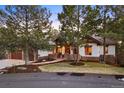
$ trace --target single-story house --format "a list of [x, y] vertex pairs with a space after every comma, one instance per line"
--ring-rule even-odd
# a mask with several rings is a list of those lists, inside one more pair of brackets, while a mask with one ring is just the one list
[[[103, 38], [99, 36], [94, 35], [92, 36], [88, 36], [86, 39], [86, 43], [79, 47], [79, 56], [80, 60], [91, 61], [99, 61], [100, 56], [103, 55]], [[72, 48], [74, 48], [71, 45], [63, 44], [60, 43], [58, 39], [58, 37], [54, 42], [50, 42], [54, 47], [55, 48], [51, 51], [47, 51], [39, 50], [37, 52], [32, 49], [29, 53], [29, 57], [30, 61], [36, 61], [38, 57], [48, 56], [50, 57], [57, 58], [61, 58], [63, 57], [67, 59], [68, 60], [72, 60], [74, 59], [73, 54], [75, 54]], [[111, 61], [114, 65], [116, 61], [116, 42], [108, 38], [106, 38], [106, 60]], [[10, 52], [7, 54], [7, 58], [12, 59], [19, 59], [24, 60], [24, 54], [22, 50], [19, 50], [15, 52]]]
[[[86, 43], [79, 47], [79, 54], [80, 60], [91, 61], [99, 61], [101, 55], [103, 55], [103, 38], [99, 36], [95, 35], [91, 36], [88, 36], [86, 39]], [[55, 44], [55, 46], [53, 50], [51, 51], [45, 51], [39, 50], [38, 52], [39, 56], [42, 56], [44, 54], [46, 56], [48, 55], [55, 58], [59, 58], [64, 57], [68, 59], [69, 60], [73, 60], [74, 56], [73, 58], [73, 54], [75, 54], [71, 46], [71, 45], [64, 44], [58, 43], [60, 41], [56, 39]], [[115, 62], [116, 64], [115, 60], [116, 62], [116, 43], [115, 41], [108, 38], [106, 38], [106, 61], [112, 61], [114, 65]]]

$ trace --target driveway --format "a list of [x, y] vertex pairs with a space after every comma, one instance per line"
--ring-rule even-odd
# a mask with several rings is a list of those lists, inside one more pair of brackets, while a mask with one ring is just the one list
[[17, 74], [1, 74], [0, 77], [0, 87], [13, 88], [124, 88], [124, 82], [122, 81], [120, 81], [116, 79], [115, 80], [115, 76], [109, 75], [92, 74], [87, 74], [77, 75], [70, 73], [61, 74], [59, 73], [60, 74], [54, 73], [23, 73], [19, 74], [19, 73]]
[[0, 69], [2, 69], [6, 67], [12, 67], [10, 66], [20, 65], [24, 64], [24, 61], [22, 60], [9, 59], [2, 59], [4, 60], [0, 60]]

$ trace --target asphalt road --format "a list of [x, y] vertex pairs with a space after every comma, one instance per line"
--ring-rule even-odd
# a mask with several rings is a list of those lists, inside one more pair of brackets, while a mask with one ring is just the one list
[[115, 80], [115, 76], [107, 75], [90, 74], [84, 74], [80, 75], [78, 74], [74, 75], [76, 74], [67, 73], [62, 75], [58, 75], [57, 73], [20, 73], [16, 74], [1, 74], [0, 77], [0, 87], [3, 88], [3, 87], [6, 88], [124, 88], [124, 81], [120, 81], [116, 79]]

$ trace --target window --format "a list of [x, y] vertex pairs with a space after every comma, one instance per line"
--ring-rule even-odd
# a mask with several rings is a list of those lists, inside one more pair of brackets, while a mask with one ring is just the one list
[[92, 46], [86, 45], [85, 48], [85, 55], [92, 55]]

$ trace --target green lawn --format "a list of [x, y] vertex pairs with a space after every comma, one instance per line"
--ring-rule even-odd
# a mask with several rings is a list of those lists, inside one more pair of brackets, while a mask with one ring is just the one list
[[92, 62], [84, 62], [84, 65], [78, 66], [74, 66], [69, 64], [69, 62], [63, 62], [59, 63], [51, 64], [39, 66], [40, 69], [45, 72], [71, 72], [86, 73], [93, 73], [108, 74], [115, 74], [124, 75], [124, 67], [116, 67], [111, 65], [103, 64]]

